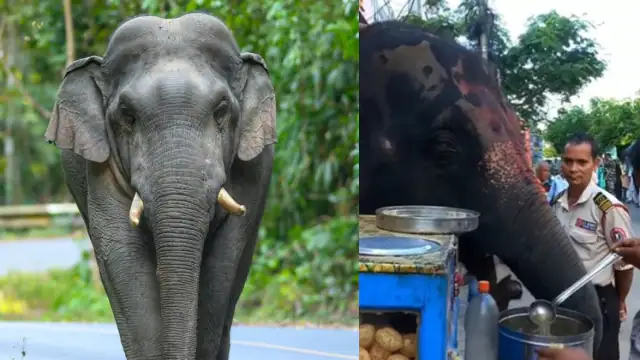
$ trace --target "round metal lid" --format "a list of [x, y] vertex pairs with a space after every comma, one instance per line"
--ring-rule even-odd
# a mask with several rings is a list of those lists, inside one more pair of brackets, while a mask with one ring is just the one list
[[411, 256], [422, 255], [440, 250], [441, 246], [438, 242], [430, 240], [418, 238], [386, 236], [374, 236], [372, 237], [361, 237], [359, 240], [359, 254], [373, 256]]
[[478, 226], [480, 214], [474, 211], [455, 208], [435, 206], [393, 206], [380, 208], [376, 212], [376, 227], [389, 231], [418, 234], [461, 234], [475, 230]]

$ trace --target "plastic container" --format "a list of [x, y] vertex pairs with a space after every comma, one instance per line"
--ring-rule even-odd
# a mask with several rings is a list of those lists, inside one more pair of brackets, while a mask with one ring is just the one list
[[499, 311], [496, 302], [489, 293], [490, 286], [488, 281], [478, 281], [478, 295], [473, 297], [469, 303], [466, 310], [464, 325], [465, 329], [465, 339], [464, 360], [498, 360], [498, 339]]

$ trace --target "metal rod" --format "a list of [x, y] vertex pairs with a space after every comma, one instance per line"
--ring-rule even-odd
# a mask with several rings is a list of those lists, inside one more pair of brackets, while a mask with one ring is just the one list
[[582, 287], [589, 282], [602, 271], [615, 263], [621, 259], [621, 256], [615, 253], [611, 253], [603, 259], [590, 271], [568, 288], [556, 297], [553, 301], [553, 305], [558, 305], [564, 302], [578, 290]]

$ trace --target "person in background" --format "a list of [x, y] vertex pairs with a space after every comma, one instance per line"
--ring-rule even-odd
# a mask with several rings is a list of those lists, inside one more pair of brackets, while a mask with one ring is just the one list
[[[591, 182], [592, 175], [599, 163], [597, 142], [590, 135], [582, 133], [571, 137], [565, 147], [562, 159], [562, 172], [570, 186], [551, 201], [552, 209], [572, 241], [575, 249], [582, 260], [587, 271], [591, 270], [598, 262], [608, 255], [614, 245], [632, 236], [631, 218], [625, 206], [611, 194]], [[631, 287], [633, 276], [633, 267], [621, 262], [601, 272], [593, 281], [599, 298], [603, 321], [603, 337], [596, 360], [619, 360], [619, 345], [618, 341], [621, 319], [626, 316], [626, 305], [625, 301]]]
[[[584, 350], [571, 348], [561, 349], [554, 349], [549, 348], [537, 350], [540, 360], [593, 360]], [[632, 265], [636, 268], [640, 269], [640, 239], [626, 239], [619, 243], [614, 247], [613, 251], [621, 255], [625, 263]], [[638, 311], [633, 319], [630, 343], [630, 351], [628, 360], [640, 360], [640, 311]]]
[[536, 164], [535, 169], [536, 176], [541, 183], [546, 193], [547, 197], [547, 201], [550, 203], [552, 199], [568, 186], [565, 180], [558, 176], [551, 176], [551, 167], [549, 162], [543, 160]]
[[596, 182], [599, 187], [606, 190], [605, 168], [604, 170], [603, 160], [601, 156], [597, 158], [597, 162], [598, 164], [596, 168], [597, 182]]
[[627, 175], [629, 179], [628, 198], [631, 204], [633, 204], [637, 207], [640, 207], [638, 196], [637, 185], [635, 184], [634, 173], [634, 169], [633, 165], [629, 165], [627, 168]]
[[622, 172], [621, 177], [622, 197], [621, 201], [625, 203], [629, 202], [628, 192], [630, 184], [630, 180], [628, 175], [627, 172], [627, 166], [626, 162], [622, 164], [621, 165], [621, 170]]
[[602, 165], [603, 169], [603, 173], [605, 180], [605, 185], [603, 188], [612, 194], [615, 194], [615, 182], [616, 164], [609, 153], [605, 153], [603, 157]]
[[604, 163], [603, 165], [604, 169], [605, 185], [605, 189], [610, 193], [616, 196], [617, 200], [623, 201], [621, 177], [622, 177], [622, 171], [618, 160], [612, 158], [611, 154], [605, 152], [604, 157]]
[[624, 197], [625, 191], [624, 193], [622, 184], [623, 172], [621, 164], [621, 163], [618, 159], [614, 159], [615, 166], [614, 193], [618, 200], [619, 200], [624, 203]]

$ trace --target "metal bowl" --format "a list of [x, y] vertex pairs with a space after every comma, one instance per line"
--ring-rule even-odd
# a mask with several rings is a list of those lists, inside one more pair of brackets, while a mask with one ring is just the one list
[[455, 208], [435, 206], [392, 206], [380, 208], [376, 210], [376, 226], [381, 229], [394, 232], [418, 234], [461, 234], [475, 230], [478, 226], [480, 213], [469, 210]]

